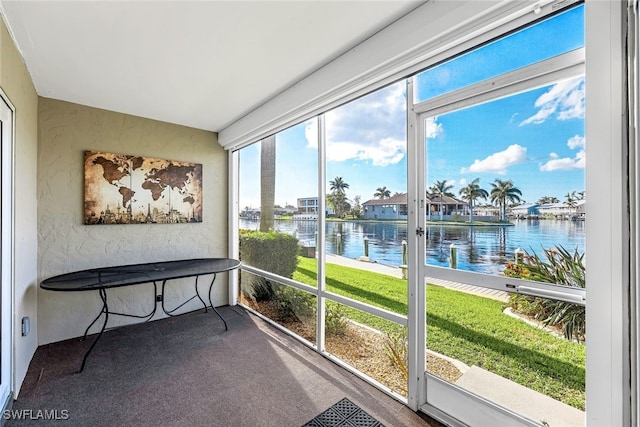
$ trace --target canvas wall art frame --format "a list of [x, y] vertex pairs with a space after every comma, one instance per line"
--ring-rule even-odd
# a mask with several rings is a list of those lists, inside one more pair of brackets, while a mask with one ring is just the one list
[[92, 151], [84, 151], [84, 224], [89, 225], [122, 224], [161, 224], [194, 223], [202, 222], [202, 164], [130, 155]]

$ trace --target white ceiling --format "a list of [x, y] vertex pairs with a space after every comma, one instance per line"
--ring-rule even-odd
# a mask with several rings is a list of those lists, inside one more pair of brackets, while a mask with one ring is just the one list
[[424, 2], [403, 0], [384, 1], [117, 1], [29, 1], [0, 0], [2, 13], [30, 72], [38, 94], [42, 96], [218, 132], [255, 108], [382, 29]]

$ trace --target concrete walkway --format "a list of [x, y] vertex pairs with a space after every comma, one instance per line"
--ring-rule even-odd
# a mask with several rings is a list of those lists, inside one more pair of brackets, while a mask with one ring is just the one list
[[[583, 426], [585, 421], [585, 412], [579, 410], [545, 395], [485, 370], [477, 366], [468, 367], [461, 362], [456, 361], [463, 375], [455, 382], [457, 386], [532, 420], [551, 427], [574, 427]], [[326, 262], [402, 278], [402, 270], [398, 267], [363, 261], [331, 254], [326, 254]], [[508, 293], [481, 287], [432, 278], [427, 278], [427, 283], [506, 302], [509, 297]]]

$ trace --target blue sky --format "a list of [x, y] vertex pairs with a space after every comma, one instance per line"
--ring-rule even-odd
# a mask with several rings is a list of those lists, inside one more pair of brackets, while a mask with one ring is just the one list
[[[524, 201], [534, 202], [543, 196], [554, 196], [563, 201], [566, 193], [584, 190], [584, 79], [577, 77], [527, 92], [427, 119], [427, 187], [437, 180], [446, 180], [455, 187], [451, 190], [456, 194], [470, 181], [480, 177], [480, 185], [489, 192], [494, 179], [510, 179], [522, 192]], [[346, 196], [351, 199], [360, 194], [362, 202], [371, 199], [378, 187], [385, 186], [393, 192], [406, 192], [407, 173], [406, 160], [406, 105], [404, 80], [326, 113], [327, 149], [327, 191], [328, 181], [340, 176], [349, 186]], [[554, 18], [424, 72], [418, 76], [416, 95], [419, 100], [427, 99], [579, 47], [583, 46], [583, 7], [579, 6]], [[317, 146], [315, 121], [312, 120], [276, 134], [276, 205], [296, 204], [296, 198], [315, 196], [317, 192]], [[240, 207], [259, 207], [259, 143], [243, 149], [240, 156]]]

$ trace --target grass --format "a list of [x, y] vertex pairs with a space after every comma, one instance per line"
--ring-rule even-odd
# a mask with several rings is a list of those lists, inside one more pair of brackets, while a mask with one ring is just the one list
[[[586, 350], [584, 345], [559, 338], [504, 314], [505, 303], [436, 286], [427, 285], [427, 345], [429, 349], [461, 361], [470, 366], [475, 365], [584, 411], [585, 393], [585, 372]], [[407, 314], [407, 281], [390, 276], [331, 264], [326, 264], [326, 290], [401, 314]], [[293, 279], [313, 286], [317, 284], [316, 260], [301, 257]], [[350, 308], [347, 315], [354, 320], [384, 331], [400, 327], [387, 321]]]

